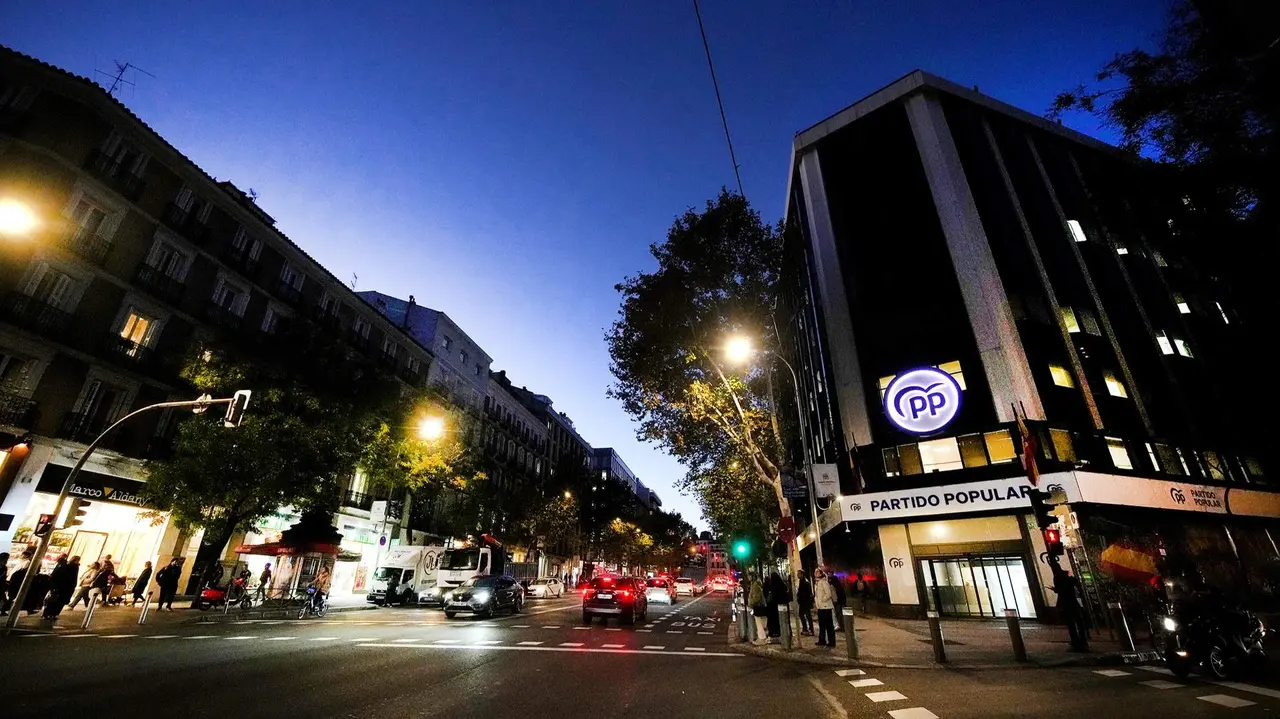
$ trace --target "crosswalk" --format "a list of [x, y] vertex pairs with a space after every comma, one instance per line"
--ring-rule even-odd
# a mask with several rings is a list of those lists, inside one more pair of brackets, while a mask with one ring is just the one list
[[[855, 668], [833, 670], [835, 674], [846, 681], [849, 686], [858, 690], [869, 690], [861, 692], [864, 698], [873, 705], [909, 702], [908, 697], [900, 692], [889, 687], [880, 679], [868, 676], [866, 670]], [[936, 714], [922, 706], [889, 709], [886, 714], [893, 719], [938, 719]]]
[[[1253, 694], [1273, 698], [1280, 698], [1280, 691], [1239, 682], [1217, 681], [1205, 678], [1196, 678], [1195, 680], [1173, 681], [1166, 679], [1137, 679], [1136, 684], [1160, 691], [1170, 691], [1189, 689], [1188, 696], [1196, 700], [1230, 709], [1236, 709], [1256, 705], [1257, 702], [1232, 694], [1225, 694], [1208, 689], [1207, 685], [1227, 688], [1239, 693]], [[1153, 666], [1137, 666], [1130, 670], [1110, 669], [1093, 670], [1094, 674], [1110, 679], [1118, 679], [1142, 676], [1138, 673], [1174, 676], [1168, 668]], [[1200, 694], [1207, 691], [1212, 693]]]

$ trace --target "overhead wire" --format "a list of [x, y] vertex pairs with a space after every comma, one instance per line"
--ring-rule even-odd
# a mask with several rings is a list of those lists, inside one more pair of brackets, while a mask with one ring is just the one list
[[745, 198], [740, 173], [740, 167], [737, 161], [728, 125], [725, 111], [715, 71], [702, 17], [699, 9], [698, 0], [693, 0], [693, 4], [709, 69], [722, 122], [724, 132], [740, 196]]

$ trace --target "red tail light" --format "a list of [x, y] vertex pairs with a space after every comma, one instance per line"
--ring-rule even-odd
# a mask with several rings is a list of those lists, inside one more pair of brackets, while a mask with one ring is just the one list
[[631, 594], [632, 593], [628, 590], [622, 590], [618, 593], [624, 598], [629, 598]]

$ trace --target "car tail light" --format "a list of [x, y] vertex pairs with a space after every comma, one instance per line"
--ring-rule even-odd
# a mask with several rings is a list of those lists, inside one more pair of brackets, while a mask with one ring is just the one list
[[628, 590], [621, 590], [617, 593], [622, 597], [625, 598], [629, 598], [631, 594], [632, 593]]
[[588, 597], [594, 593], [594, 589], [587, 587], [582, 589], [582, 593], [584, 598]]

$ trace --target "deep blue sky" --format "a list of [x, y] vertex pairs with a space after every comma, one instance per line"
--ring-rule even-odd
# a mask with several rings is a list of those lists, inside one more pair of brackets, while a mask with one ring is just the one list
[[[672, 489], [682, 467], [659, 450], [639, 443], [619, 406], [603, 394], [611, 379], [602, 333], [617, 313], [616, 281], [653, 265], [647, 245], [661, 240], [675, 215], [734, 184], [691, 1], [257, 3], [249, 10], [224, 2], [0, 2], [0, 42], [86, 77], [126, 60], [152, 73], [118, 96], [140, 116], [213, 176], [258, 190], [260, 202], [286, 233], [341, 278], [359, 277], [358, 287], [407, 296], [451, 314], [515, 381], [552, 397], [593, 445], [617, 447], [627, 464], [674, 509], [701, 525], [697, 503]], [[1164, 0], [1093, 1], [959, 0], [704, 0], [702, 9], [748, 197], [770, 221], [781, 215], [792, 136], [914, 68], [922, 68], [1035, 112], [1044, 111], [1055, 93], [1088, 78], [1114, 52], [1150, 42], [1163, 23]], [[1078, 130], [1097, 132], [1087, 118], [1072, 118]]]

